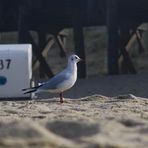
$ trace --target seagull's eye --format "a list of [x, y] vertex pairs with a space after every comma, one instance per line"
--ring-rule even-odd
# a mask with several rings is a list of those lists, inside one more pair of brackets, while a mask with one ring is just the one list
[[72, 58], [71, 60], [73, 61], [75, 59]]

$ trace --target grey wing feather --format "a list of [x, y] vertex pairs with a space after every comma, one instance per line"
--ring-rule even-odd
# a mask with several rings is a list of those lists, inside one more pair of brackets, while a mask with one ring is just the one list
[[66, 73], [59, 73], [59, 74], [55, 76], [48, 81], [39, 88], [41, 90], [55, 89], [58, 88], [58, 85], [69, 78], [69, 77], [68, 73], [64, 74]]

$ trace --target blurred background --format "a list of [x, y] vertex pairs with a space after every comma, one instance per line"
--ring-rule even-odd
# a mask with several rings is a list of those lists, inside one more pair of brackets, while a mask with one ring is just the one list
[[[90, 77], [100, 75], [106, 75], [107, 73], [107, 28], [104, 26], [100, 27], [84, 27], [83, 32], [84, 30], [84, 40], [86, 56], [86, 61], [87, 73], [87, 77]], [[143, 74], [148, 73], [148, 24], [143, 24], [142, 26], [144, 29], [142, 40], [142, 44], [144, 48], [144, 52], [140, 55], [138, 50], [139, 46], [136, 40], [135, 41], [131, 46], [129, 51], [131, 58], [138, 73], [139, 74]], [[54, 42], [50, 48], [47, 53], [47, 57], [46, 58], [54, 74], [55, 73], [56, 73], [63, 69], [66, 66], [67, 60], [65, 57], [61, 57], [59, 53], [60, 51], [58, 46], [56, 42]], [[75, 52], [74, 48], [73, 31], [72, 29], [65, 29], [61, 31], [66, 34], [65, 45], [65, 49], [67, 54], [70, 54]], [[2, 33], [0, 35], [0, 42], [4, 44], [12, 43], [16, 43], [18, 34], [14, 32]], [[33, 75], [38, 78], [39, 76], [39, 72], [37, 68], [34, 72], [33, 70]], [[36, 33], [32, 31], [31, 33], [35, 39], [36, 41], [38, 38]], [[47, 35], [52, 37], [52, 35], [51, 34]]]

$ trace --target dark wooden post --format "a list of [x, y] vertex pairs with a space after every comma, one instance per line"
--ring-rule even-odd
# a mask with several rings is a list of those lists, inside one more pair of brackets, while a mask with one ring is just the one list
[[117, 17], [118, 11], [118, 3], [117, 5], [118, 0], [107, 0], [107, 19], [106, 17], [107, 21], [108, 35], [108, 74], [112, 75], [113, 74], [117, 74], [119, 73], [118, 62], [118, 55], [119, 49], [118, 51], [119, 45], [118, 47], [119, 42], [118, 25], [118, 15]]
[[124, 61], [124, 65], [127, 69], [127, 71], [133, 74], [136, 74], [137, 73], [133, 63], [132, 62], [132, 61], [129, 55], [127, 49], [126, 51], [126, 46], [131, 36], [130, 33], [130, 26], [129, 28], [128, 24], [124, 23], [124, 25], [120, 25], [120, 39], [119, 37], [120, 41], [120, 46], [121, 54], [123, 55]]
[[[28, 9], [29, 7], [25, 5], [21, 5], [23, 6], [20, 6], [19, 11], [19, 15], [18, 30], [18, 42], [21, 43], [31, 43], [33, 47], [33, 51], [40, 63], [44, 71], [48, 77], [52, 77], [53, 75], [52, 71], [51, 70], [46, 62], [46, 61], [42, 55], [41, 49], [36, 44], [34, 41], [34, 40], [29, 33], [29, 28], [30, 30], [29, 25], [30, 27], [29, 20], [29, 9]], [[27, 4], [26, 2], [25, 4]]]
[[[46, 40], [46, 33], [43, 31], [39, 31], [37, 32], [38, 36], [38, 41], [39, 51], [38, 52], [42, 53], [43, 49], [44, 51], [44, 47]], [[41, 67], [41, 63], [39, 67], [40, 77], [42, 78], [46, 77], [45, 76], [44, 70], [42, 66]]]
[[[85, 61], [85, 54], [84, 43], [83, 28], [80, 24], [78, 24], [74, 26], [74, 35], [75, 49], [77, 55]], [[78, 77], [81, 78], [85, 78], [86, 76], [86, 66], [85, 62], [82, 63], [81, 61], [78, 65]]]
[[4, 23], [4, 19], [3, 18], [5, 14], [4, 13], [4, 2], [2, 1], [0, 1], [0, 21], [1, 19], [0, 24], [0, 29]]
[[[97, 6], [98, 8], [97, 1], [95, 0], [87, 0], [87, 14], [88, 24], [92, 24], [90, 23], [95, 22], [96, 17], [97, 13]], [[98, 19], [100, 19], [99, 17]]]
[[29, 26], [28, 21], [29, 23], [28, 17], [29, 19], [28, 14], [29, 16], [29, 10], [27, 10], [27, 7], [23, 5], [19, 7], [19, 13], [18, 28], [18, 42], [21, 43], [28, 43], [28, 37], [27, 36], [29, 35], [27, 35], [29, 28], [28, 29]]

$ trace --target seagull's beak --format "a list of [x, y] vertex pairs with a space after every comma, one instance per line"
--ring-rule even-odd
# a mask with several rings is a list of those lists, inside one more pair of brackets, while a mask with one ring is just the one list
[[79, 61], [80, 62], [86, 62], [84, 60], [80, 58]]

